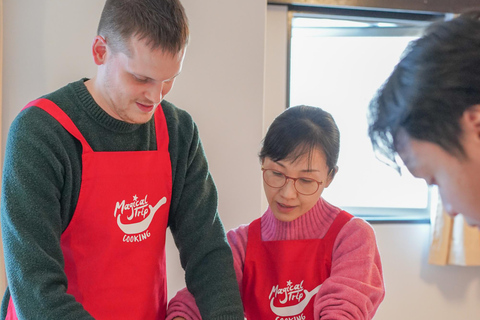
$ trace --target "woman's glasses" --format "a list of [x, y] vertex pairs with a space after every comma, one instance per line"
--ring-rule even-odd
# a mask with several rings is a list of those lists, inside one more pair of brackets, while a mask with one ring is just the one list
[[317, 181], [313, 179], [304, 177], [295, 178], [289, 177], [280, 172], [275, 170], [262, 168], [263, 174], [263, 179], [267, 185], [273, 188], [282, 188], [286, 184], [288, 179], [292, 180], [294, 185], [295, 190], [299, 193], [303, 195], [311, 195], [317, 192], [321, 184], [323, 184], [323, 181]]

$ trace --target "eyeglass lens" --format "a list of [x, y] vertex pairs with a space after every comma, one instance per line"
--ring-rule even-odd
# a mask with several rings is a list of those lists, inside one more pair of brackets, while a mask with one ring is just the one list
[[[297, 191], [302, 194], [309, 195], [315, 193], [318, 189], [320, 183], [312, 179], [306, 178], [301, 178], [301, 177], [294, 180], [294, 186]], [[276, 171], [266, 169], [268, 170], [264, 170], [264, 179], [267, 184], [268, 185], [275, 188], [280, 188], [284, 186], [287, 181], [287, 177], [283, 173]]]

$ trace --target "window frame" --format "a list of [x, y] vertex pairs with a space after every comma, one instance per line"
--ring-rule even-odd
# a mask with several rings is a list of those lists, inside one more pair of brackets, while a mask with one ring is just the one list
[[[287, 82], [286, 87], [286, 109], [290, 106], [291, 55], [292, 35], [292, 22], [294, 18], [301, 17], [351, 20], [362, 22], [392, 22], [398, 24], [404, 24], [409, 28], [424, 28], [434, 21], [449, 19], [453, 14], [435, 13], [427, 13], [423, 12], [419, 13], [350, 9], [326, 7], [309, 7], [292, 5], [288, 5], [287, 18], [288, 16], [287, 29], [287, 66], [286, 78]], [[430, 218], [436, 205], [436, 194], [430, 187], [428, 193], [428, 207], [424, 209], [366, 207], [342, 206], [343, 209], [371, 223], [422, 223], [427, 224], [431, 222]], [[393, 34], [399, 32], [404, 34], [405, 30], [392, 29], [388, 31]], [[376, 33], [376, 30], [371, 29], [366, 32]]]
[[[310, 17], [331, 17], [337, 19], [341, 17], [359, 21], [371, 21], [374, 19], [380, 19], [386, 21], [398, 22], [407, 21], [411, 24], [417, 23], [419, 25], [440, 20], [446, 20], [453, 17], [453, 13], [423, 12], [406, 12], [398, 11], [376, 10], [355, 9], [334, 7], [308, 6], [289, 4], [287, 5], [287, 64], [287, 71], [286, 76], [287, 82], [286, 95], [286, 109], [290, 104], [290, 72], [292, 28], [292, 20], [295, 15]], [[271, 5], [279, 5], [273, 1]]]

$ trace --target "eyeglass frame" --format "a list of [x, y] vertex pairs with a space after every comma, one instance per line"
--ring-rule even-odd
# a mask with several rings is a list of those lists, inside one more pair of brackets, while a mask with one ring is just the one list
[[[292, 180], [293, 182], [294, 189], [295, 189], [297, 193], [308, 196], [311, 195], [315, 194], [323, 183], [323, 181], [318, 181], [314, 179], [311, 178], [301, 177], [296, 178], [290, 177], [279, 171], [272, 169], [267, 169], [262, 166], [261, 170], [262, 170], [263, 174], [262, 175], [264, 181], [269, 187], [279, 189], [284, 187], [287, 183], [288, 179]], [[312, 193], [306, 194], [299, 191], [296, 187], [296, 181], [300, 179], [308, 179], [313, 181], [317, 183], [317, 187], [315, 191]], [[265, 177], [265, 171], [272, 171], [277, 172], [285, 177], [285, 182], [282, 186], [278, 187], [272, 186], [267, 183]], [[329, 173], [329, 175], [334, 170], [332, 169]]]

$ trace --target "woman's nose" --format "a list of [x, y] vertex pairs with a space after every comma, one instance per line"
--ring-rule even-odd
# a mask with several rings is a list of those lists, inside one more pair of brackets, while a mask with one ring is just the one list
[[294, 183], [295, 185], [295, 181], [289, 178], [287, 178], [287, 180], [285, 184], [282, 188], [281, 190], [282, 196], [284, 196], [286, 198], [294, 198], [297, 196], [297, 192]]

